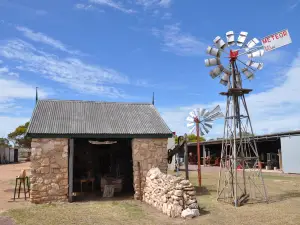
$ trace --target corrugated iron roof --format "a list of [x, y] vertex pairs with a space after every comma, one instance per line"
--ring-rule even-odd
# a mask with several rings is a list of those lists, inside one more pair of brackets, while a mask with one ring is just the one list
[[152, 104], [138, 103], [97, 102], [89, 101], [76, 101], [54, 100], [39, 100], [33, 113], [27, 133], [28, 136], [63, 135], [78, 136], [82, 135], [89, 136], [105, 135], [109, 136], [148, 135], [158, 136], [162, 135], [168, 137], [172, 136], [172, 133], [156, 109]]
[[[300, 130], [292, 130], [294, 131], [289, 131], [281, 132], [266, 134], [259, 135], [255, 135], [254, 138], [257, 141], [255, 142], [262, 141], [271, 139], [275, 140], [280, 138], [281, 137], [292, 136], [296, 135], [299, 136], [300, 134]], [[200, 145], [220, 144], [222, 144], [223, 139], [221, 138], [216, 140], [212, 140], [204, 141], [200, 142]], [[195, 146], [198, 144], [195, 142], [190, 142], [189, 141], [188, 146]], [[239, 140], [239, 138], [235, 139], [238, 140]]]

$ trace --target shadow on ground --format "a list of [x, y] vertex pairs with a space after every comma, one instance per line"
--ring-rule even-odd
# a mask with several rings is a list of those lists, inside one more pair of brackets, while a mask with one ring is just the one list
[[207, 188], [208, 187], [202, 186], [201, 187], [195, 186], [196, 194], [197, 196], [210, 195], [215, 194], [216, 192], [216, 190], [212, 190]]
[[288, 199], [295, 198], [300, 198], [300, 192], [298, 191], [288, 191], [290, 192], [281, 193], [283, 194], [273, 195], [269, 196], [269, 203], [272, 203], [284, 201]]
[[201, 217], [202, 215], [206, 215], [210, 214], [210, 211], [206, 210], [204, 207], [200, 207], [199, 210]]

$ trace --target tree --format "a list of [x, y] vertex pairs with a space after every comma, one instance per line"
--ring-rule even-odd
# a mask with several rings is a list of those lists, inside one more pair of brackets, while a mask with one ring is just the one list
[[[252, 133], [246, 131], [242, 131], [241, 133], [243, 137], [251, 137], [252, 135]], [[240, 136], [238, 133], [238, 138]]]
[[[187, 135], [189, 142], [197, 142], [197, 136], [194, 134], [189, 134]], [[207, 140], [204, 138], [205, 137], [200, 136], [199, 138], [200, 142]]]
[[8, 139], [6, 138], [0, 138], [0, 147], [2, 148], [11, 147], [11, 146]]
[[[187, 137], [188, 137], [188, 141], [191, 142], [197, 142], [197, 136], [194, 134], [188, 134]], [[200, 142], [205, 141], [205, 138], [200, 136], [200, 139], [199, 137]], [[177, 144], [178, 140], [178, 136], [175, 137], [175, 141]]]
[[29, 122], [27, 122], [23, 125], [21, 125], [16, 128], [15, 131], [14, 131], [9, 134], [8, 135], [8, 139], [12, 142], [13, 142], [15, 146], [26, 148], [30, 148], [31, 146], [31, 138], [25, 136], [26, 133], [29, 125]]

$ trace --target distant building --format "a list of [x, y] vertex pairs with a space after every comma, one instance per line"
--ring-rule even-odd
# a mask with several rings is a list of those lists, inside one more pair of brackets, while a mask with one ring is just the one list
[[[300, 144], [300, 130], [296, 130], [298, 131], [294, 131], [277, 133], [261, 135], [257, 135], [253, 138], [255, 138], [260, 159], [262, 163], [263, 168], [269, 167], [269, 169], [273, 169], [275, 167], [281, 170], [285, 173], [300, 173], [300, 152], [299, 148]], [[201, 142], [201, 164], [205, 164], [205, 157], [210, 156], [211, 160], [210, 162], [213, 166], [216, 158], [221, 156], [222, 143], [222, 139], [218, 139], [209, 141]], [[188, 151], [194, 154], [198, 153], [197, 152], [196, 147], [196, 143], [188, 143]]]

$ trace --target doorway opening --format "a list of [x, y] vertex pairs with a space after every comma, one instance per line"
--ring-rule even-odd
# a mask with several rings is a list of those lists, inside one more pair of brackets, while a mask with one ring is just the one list
[[74, 152], [73, 175], [73, 200], [76, 201], [99, 198], [103, 197], [104, 190], [110, 187], [113, 193], [113, 196], [118, 197], [133, 196], [134, 191], [133, 184], [133, 169], [131, 139], [95, 139], [79, 138], [74, 140]]

